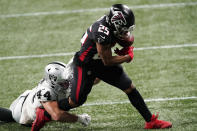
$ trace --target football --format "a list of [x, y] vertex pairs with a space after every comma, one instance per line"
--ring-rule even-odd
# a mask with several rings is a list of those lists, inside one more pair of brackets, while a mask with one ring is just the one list
[[131, 46], [134, 42], [134, 35], [130, 34], [129, 36], [123, 39], [117, 39], [117, 43], [121, 46], [123, 47], [127, 47]]

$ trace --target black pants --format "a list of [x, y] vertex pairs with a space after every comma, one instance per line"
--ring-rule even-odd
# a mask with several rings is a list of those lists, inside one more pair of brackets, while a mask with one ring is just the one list
[[91, 90], [95, 79], [96, 77], [111, 85], [116, 87], [122, 90], [128, 89], [130, 86], [132, 82], [130, 78], [128, 76], [124, 71], [121, 65], [108, 66], [104, 66], [104, 65], [101, 60], [98, 60], [84, 66], [79, 66], [75, 64], [74, 67], [74, 78], [72, 82], [71, 81], [72, 86], [71, 91], [71, 98], [76, 104], [81, 105], [86, 101], [87, 97]]

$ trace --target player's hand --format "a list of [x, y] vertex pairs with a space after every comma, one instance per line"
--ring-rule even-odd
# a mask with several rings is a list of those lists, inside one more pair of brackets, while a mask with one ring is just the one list
[[132, 46], [128, 46], [130, 47], [123, 47], [120, 51], [117, 47], [114, 51], [115, 53], [120, 56], [128, 55], [132, 58], [131, 59], [129, 62], [133, 59], [134, 55], [133, 51], [134, 47]]
[[82, 125], [86, 126], [90, 124], [91, 120], [91, 116], [89, 116], [89, 115], [85, 113], [81, 115], [78, 115], [78, 123], [79, 121]]
[[126, 55], [126, 51], [124, 50], [127, 48], [122, 48], [120, 51], [117, 47], [114, 51], [117, 55], [122, 56]]

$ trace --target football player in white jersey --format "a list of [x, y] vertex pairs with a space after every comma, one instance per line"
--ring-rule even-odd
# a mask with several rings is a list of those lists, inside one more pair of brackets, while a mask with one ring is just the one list
[[[67, 98], [70, 94], [71, 87], [70, 82], [73, 76], [72, 75], [72, 59], [67, 65], [61, 62], [53, 62], [48, 64], [45, 68], [45, 75], [43, 79], [41, 80], [37, 86], [31, 90], [27, 90], [23, 93], [11, 104], [10, 109], [10, 110], [2, 108], [0, 108], [0, 114], [4, 114], [4, 116], [0, 116], [0, 120], [11, 121], [13, 119], [17, 122], [24, 125], [32, 125], [32, 131], [37, 131], [44, 126], [45, 122], [47, 122], [51, 120], [56, 120], [56, 121], [73, 123], [78, 122], [86, 126], [90, 123], [91, 119], [91, 117], [87, 114], [77, 115], [71, 114], [59, 108], [58, 103], [58, 101]], [[9, 112], [12, 113], [12, 117], [10, 117]], [[8, 117], [5, 116], [6, 112]]]

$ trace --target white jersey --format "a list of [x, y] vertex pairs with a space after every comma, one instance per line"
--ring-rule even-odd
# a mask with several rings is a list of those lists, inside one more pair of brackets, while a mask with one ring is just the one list
[[21, 124], [30, 124], [35, 120], [36, 116], [36, 108], [41, 107], [41, 108], [43, 107], [41, 103], [41, 102], [54, 101], [58, 101], [69, 97], [71, 89], [70, 81], [73, 77], [71, 67], [70, 69], [69, 63], [66, 68], [67, 72], [67, 84], [68, 86], [64, 88], [58, 85], [54, 86], [55, 85], [51, 85], [44, 79], [41, 80], [37, 87], [33, 88], [32, 90], [28, 90], [26, 91], [22, 94], [11, 104], [10, 108], [12, 112], [13, 117], [15, 120], [17, 122]]

